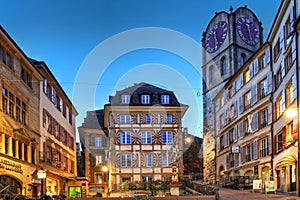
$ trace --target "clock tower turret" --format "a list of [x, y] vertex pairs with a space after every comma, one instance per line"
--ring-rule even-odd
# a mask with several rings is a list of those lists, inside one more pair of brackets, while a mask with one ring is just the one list
[[214, 108], [212, 100], [223, 88], [224, 84], [241, 68], [247, 59], [248, 59], [260, 48], [263, 43], [263, 30], [262, 25], [255, 14], [245, 6], [234, 11], [232, 7], [230, 7], [229, 13], [224, 11], [215, 13], [215, 16], [211, 19], [202, 35], [202, 66], [203, 88], [203, 133], [205, 150], [204, 151], [204, 177], [206, 177], [205, 182], [210, 183], [215, 183], [215, 149], [215, 145], [214, 141], [215, 135], [215, 129]]

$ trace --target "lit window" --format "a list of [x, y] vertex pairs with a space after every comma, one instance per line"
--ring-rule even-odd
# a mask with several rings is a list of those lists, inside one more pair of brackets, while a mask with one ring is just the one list
[[294, 99], [293, 94], [293, 87], [292, 82], [289, 82], [286, 88], [286, 96], [287, 100], [286, 98], [287, 104], [288, 105], [292, 103]]
[[249, 82], [250, 78], [250, 70], [249, 69], [245, 71], [244, 76], [245, 83]]
[[142, 95], [141, 98], [141, 103], [144, 104], [150, 104], [150, 95]]
[[102, 182], [102, 174], [96, 174], [96, 183], [98, 184], [102, 184], [103, 180]]
[[96, 155], [95, 158], [96, 162], [96, 166], [97, 166], [101, 165], [103, 161], [103, 157], [100, 155]]
[[169, 104], [169, 95], [162, 95], [161, 98], [161, 104]]

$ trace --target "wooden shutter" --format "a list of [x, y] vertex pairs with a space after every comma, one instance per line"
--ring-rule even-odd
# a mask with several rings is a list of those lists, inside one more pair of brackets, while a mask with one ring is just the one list
[[267, 75], [267, 92], [264, 94], [268, 94], [272, 92], [273, 85], [273, 81], [272, 72], [270, 71]]
[[254, 140], [253, 145], [253, 150], [252, 148], [253, 152], [253, 158], [254, 160], [258, 159], [258, 140], [256, 140], [258, 139]]
[[270, 125], [271, 124], [273, 119], [272, 118], [272, 103], [269, 103], [267, 107], [268, 116], [267, 114], [268, 120], [268, 125]]
[[285, 65], [284, 58], [281, 62], [281, 66], [280, 64], [281, 68], [281, 78], [283, 79], [285, 75]]
[[257, 84], [254, 84], [251, 88], [251, 105], [254, 105], [257, 101], [258, 100], [257, 89], [258, 89]]
[[47, 110], [43, 108], [43, 127], [46, 128], [47, 128], [46, 126], [47, 120], [46, 122], [47, 118], [46, 120], [47, 114]]
[[234, 167], [237, 167], [239, 164], [239, 155], [240, 154], [236, 153], [234, 155]]
[[273, 154], [275, 155], [277, 152], [277, 135], [274, 135], [273, 138], [273, 148], [272, 146], [273, 150]]
[[235, 125], [233, 130], [233, 134], [234, 142], [237, 142], [238, 140], [238, 125]]
[[296, 40], [294, 37], [292, 44], [292, 60], [293, 62], [296, 58]]
[[298, 95], [297, 94], [297, 80], [295, 74], [292, 76], [292, 80], [293, 94], [293, 99], [296, 99]]
[[254, 72], [253, 70], [255, 76], [257, 74], [259, 70], [258, 59], [255, 59], [253, 64], [254, 70], [253, 68]]
[[254, 131], [255, 133], [258, 129], [258, 112], [255, 112], [253, 115], [251, 123], [253, 133]]
[[250, 80], [252, 77], [253, 79], [254, 73], [254, 67], [253, 62], [249, 67]]
[[241, 114], [244, 110], [244, 98], [245, 97], [241, 96], [239, 98], [239, 114]]
[[283, 51], [285, 49], [284, 42], [284, 26], [283, 26], [280, 31], [280, 47]]
[[244, 83], [244, 79], [243, 75], [244, 77], [243, 73], [239, 75], [241, 76], [239, 77], [240, 81], [239, 80], [240, 84], [239, 83], [240, 87], [240, 89], [243, 85]]
[[240, 121], [238, 125], [239, 138], [243, 138], [244, 136], [244, 130], [243, 125], [243, 121]]
[[90, 137], [90, 146], [93, 146], [91, 147], [95, 146], [95, 137], [96, 136], [92, 135]]
[[290, 10], [290, 28], [291, 28], [290, 32], [291, 34], [294, 30], [294, 6], [292, 6]]
[[52, 117], [51, 121], [52, 120], [51, 126], [52, 124], [52, 128], [51, 133], [53, 135], [55, 135], [56, 127], [56, 120]]
[[273, 151], [272, 146], [272, 140], [271, 133], [269, 133], [268, 138], [268, 154], [271, 155], [272, 153], [272, 149]]
[[245, 163], [244, 162], [244, 146], [241, 146], [240, 149], [240, 156], [241, 164]]
[[230, 156], [228, 153], [226, 156], [226, 165], [227, 171], [230, 167]]
[[235, 101], [234, 104], [234, 118], [236, 118], [238, 114], [238, 101]]
[[285, 89], [283, 89], [282, 92], [282, 109], [283, 113], [286, 107], [285, 94]]

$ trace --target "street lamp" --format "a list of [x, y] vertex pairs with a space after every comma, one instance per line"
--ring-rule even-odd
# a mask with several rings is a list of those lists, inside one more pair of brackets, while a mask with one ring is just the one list
[[46, 177], [46, 170], [41, 169], [40, 171], [39, 169], [37, 173], [38, 179], [41, 179], [41, 195], [40, 196], [44, 195], [44, 180]]

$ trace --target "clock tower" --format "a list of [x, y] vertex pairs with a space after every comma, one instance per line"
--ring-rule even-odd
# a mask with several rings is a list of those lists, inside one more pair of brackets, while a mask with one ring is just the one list
[[215, 125], [214, 106], [213, 100], [216, 96], [223, 88], [224, 84], [241, 68], [247, 59], [248, 59], [260, 48], [263, 43], [263, 29], [261, 23], [253, 12], [245, 6], [234, 11], [232, 7], [230, 7], [229, 13], [224, 11], [215, 13], [215, 16], [211, 19], [202, 36], [202, 66], [203, 88], [203, 126], [204, 150], [203, 154], [204, 158], [204, 182], [214, 184], [215, 182]]

